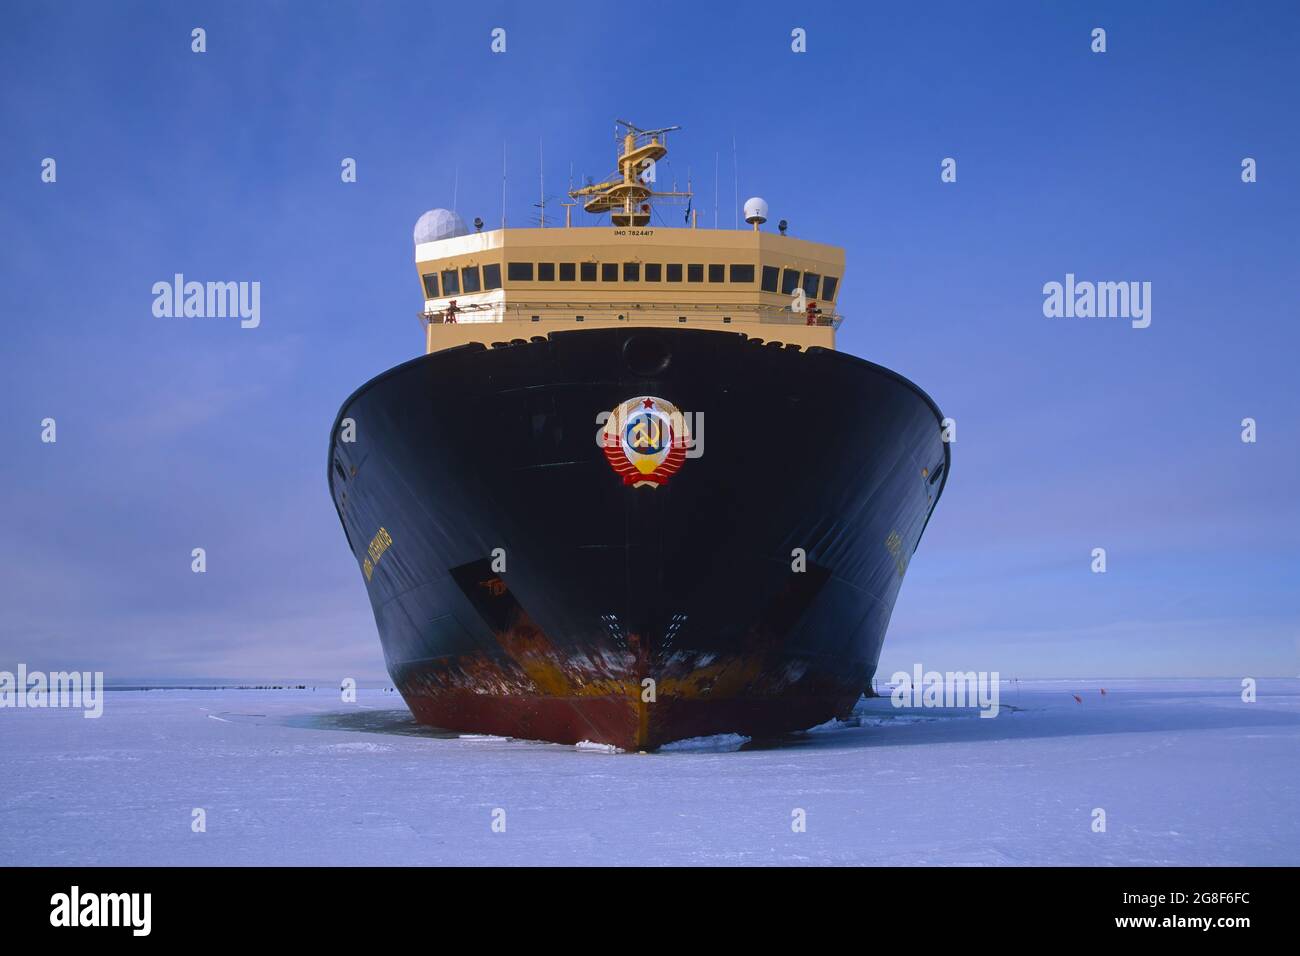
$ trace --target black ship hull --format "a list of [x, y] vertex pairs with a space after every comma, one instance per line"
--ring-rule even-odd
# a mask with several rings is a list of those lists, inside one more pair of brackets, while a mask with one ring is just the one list
[[[606, 327], [493, 346], [467, 345], [424, 356], [376, 377], [344, 403], [333, 433], [329, 461], [331, 493], [369, 592], [390, 675], [418, 720], [450, 729], [572, 743], [585, 739], [642, 751], [679, 738], [731, 732], [759, 736], [804, 728], [847, 713], [870, 683], [904, 572], [948, 476], [948, 454], [937, 408], [920, 389], [885, 368], [831, 350], [786, 348], [731, 332]], [[664, 398], [688, 415], [696, 448], [660, 486], [629, 484], [615, 472], [601, 447], [598, 415], [640, 395]]]

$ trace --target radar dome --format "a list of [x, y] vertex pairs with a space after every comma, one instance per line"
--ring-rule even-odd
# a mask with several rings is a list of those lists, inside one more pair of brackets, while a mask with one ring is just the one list
[[745, 202], [744, 207], [745, 221], [749, 223], [760, 224], [764, 223], [767, 219], [768, 213], [768, 205], [765, 200], [759, 197], [752, 197]]
[[435, 208], [424, 213], [417, 222], [414, 229], [414, 243], [418, 244], [467, 235], [469, 231], [463, 221], [455, 212], [442, 208]]

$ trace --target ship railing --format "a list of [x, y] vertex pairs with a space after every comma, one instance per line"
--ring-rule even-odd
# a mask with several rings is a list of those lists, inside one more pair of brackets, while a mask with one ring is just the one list
[[717, 325], [754, 323], [784, 325], [812, 325], [839, 329], [844, 316], [832, 309], [818, 309], [810, 315], [807, 311], [796, 312], [788, 308], [750, 303], [655, 303], [546, 301], [494, 303], [461, 306], [454, 310], [435, 310], [418, 313], [424, 325], [552, 321], [626, 321], [632, 323], [647, 320]]

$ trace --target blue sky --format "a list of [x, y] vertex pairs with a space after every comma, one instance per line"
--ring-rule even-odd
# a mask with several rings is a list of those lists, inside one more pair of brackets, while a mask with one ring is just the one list
[[[840, 348], [898, 370], [923, 386], [958, 424], [952, 479], [909, 570], [881, 661], [883, 674], [914, 664], [1032, 676], [1293, 676], [1300, 672], [1297, 343], [1300, 188], [1297, 184], [1300, 11], [1293, 4], [1055, 3], [832, 5], [753, 2], [736, 9], [705, 4], [12, 4], [0, 43], [0, 306], [7, 321], [3, 371], [0, 666], [103, 668], [110, 676], [381, 677], [384, 669], [369, 604], [325, 490], [327, 431], [341, 401], [365, 379], [422, 351], [410, 228], [424, 209], [456, 202], [461, 215], [500, 221], [502, 144], [509, 167], [507, 217], [523, 225], [537, 196], [540, 138], [549, 195], [561, 194], [569, 176], [608, 172], [615, 116], [647, 126], [681, 124], [664, 177], [693, 175], [702, 225], [712, 225], [714, 155], [721, 154], [720, 224], [734, 223], [733, 135], [742, 197], [762, 194], [795, 234], [846, 247]], [[151, 285], [174, 275], [262, 283], [262, 323], [153, 317]], [[1070, 272], [1082, 279], [1152, 282], [1152, 324], [1044, 317], [1042, 287]], [[208, 573], [190, 573], [190, 548], [207, 549]], [[358, 183], [340, 183], [341, 158], [357, 158]], [[1090, 573], [1092, 548], [1108, 549], [1108, 573]], [[192, 27], [207, 29], [208, 53], [190, 52]], [[58, 420], [58, 444], [39, 441], [44, 417]], [[1258, 419], [1258, 443], [1239, 440], [1244, 416]], [[507, 29], [507, 53], [489, 52], [492, 28]], [[957, 159], [958, 182], [940, 183], [942, 158]], [[1107, 53], [1090, 52], [1090, 30], [1107, 29]], [[807, 30], [808, 53], [790, 52], [792, 28]], [[40, 182], [42, 158], [57, 159], [57, 183]], [[1258, 183], [1241, 183], [1240, 162], [1257, 159]]]

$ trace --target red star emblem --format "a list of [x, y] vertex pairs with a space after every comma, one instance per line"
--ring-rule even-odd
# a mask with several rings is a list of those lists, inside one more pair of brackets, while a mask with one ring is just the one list
[[651, 398], [645, 398], [642, 403], [643, 407], [650, 409], [654, 407], [654, 403]]

